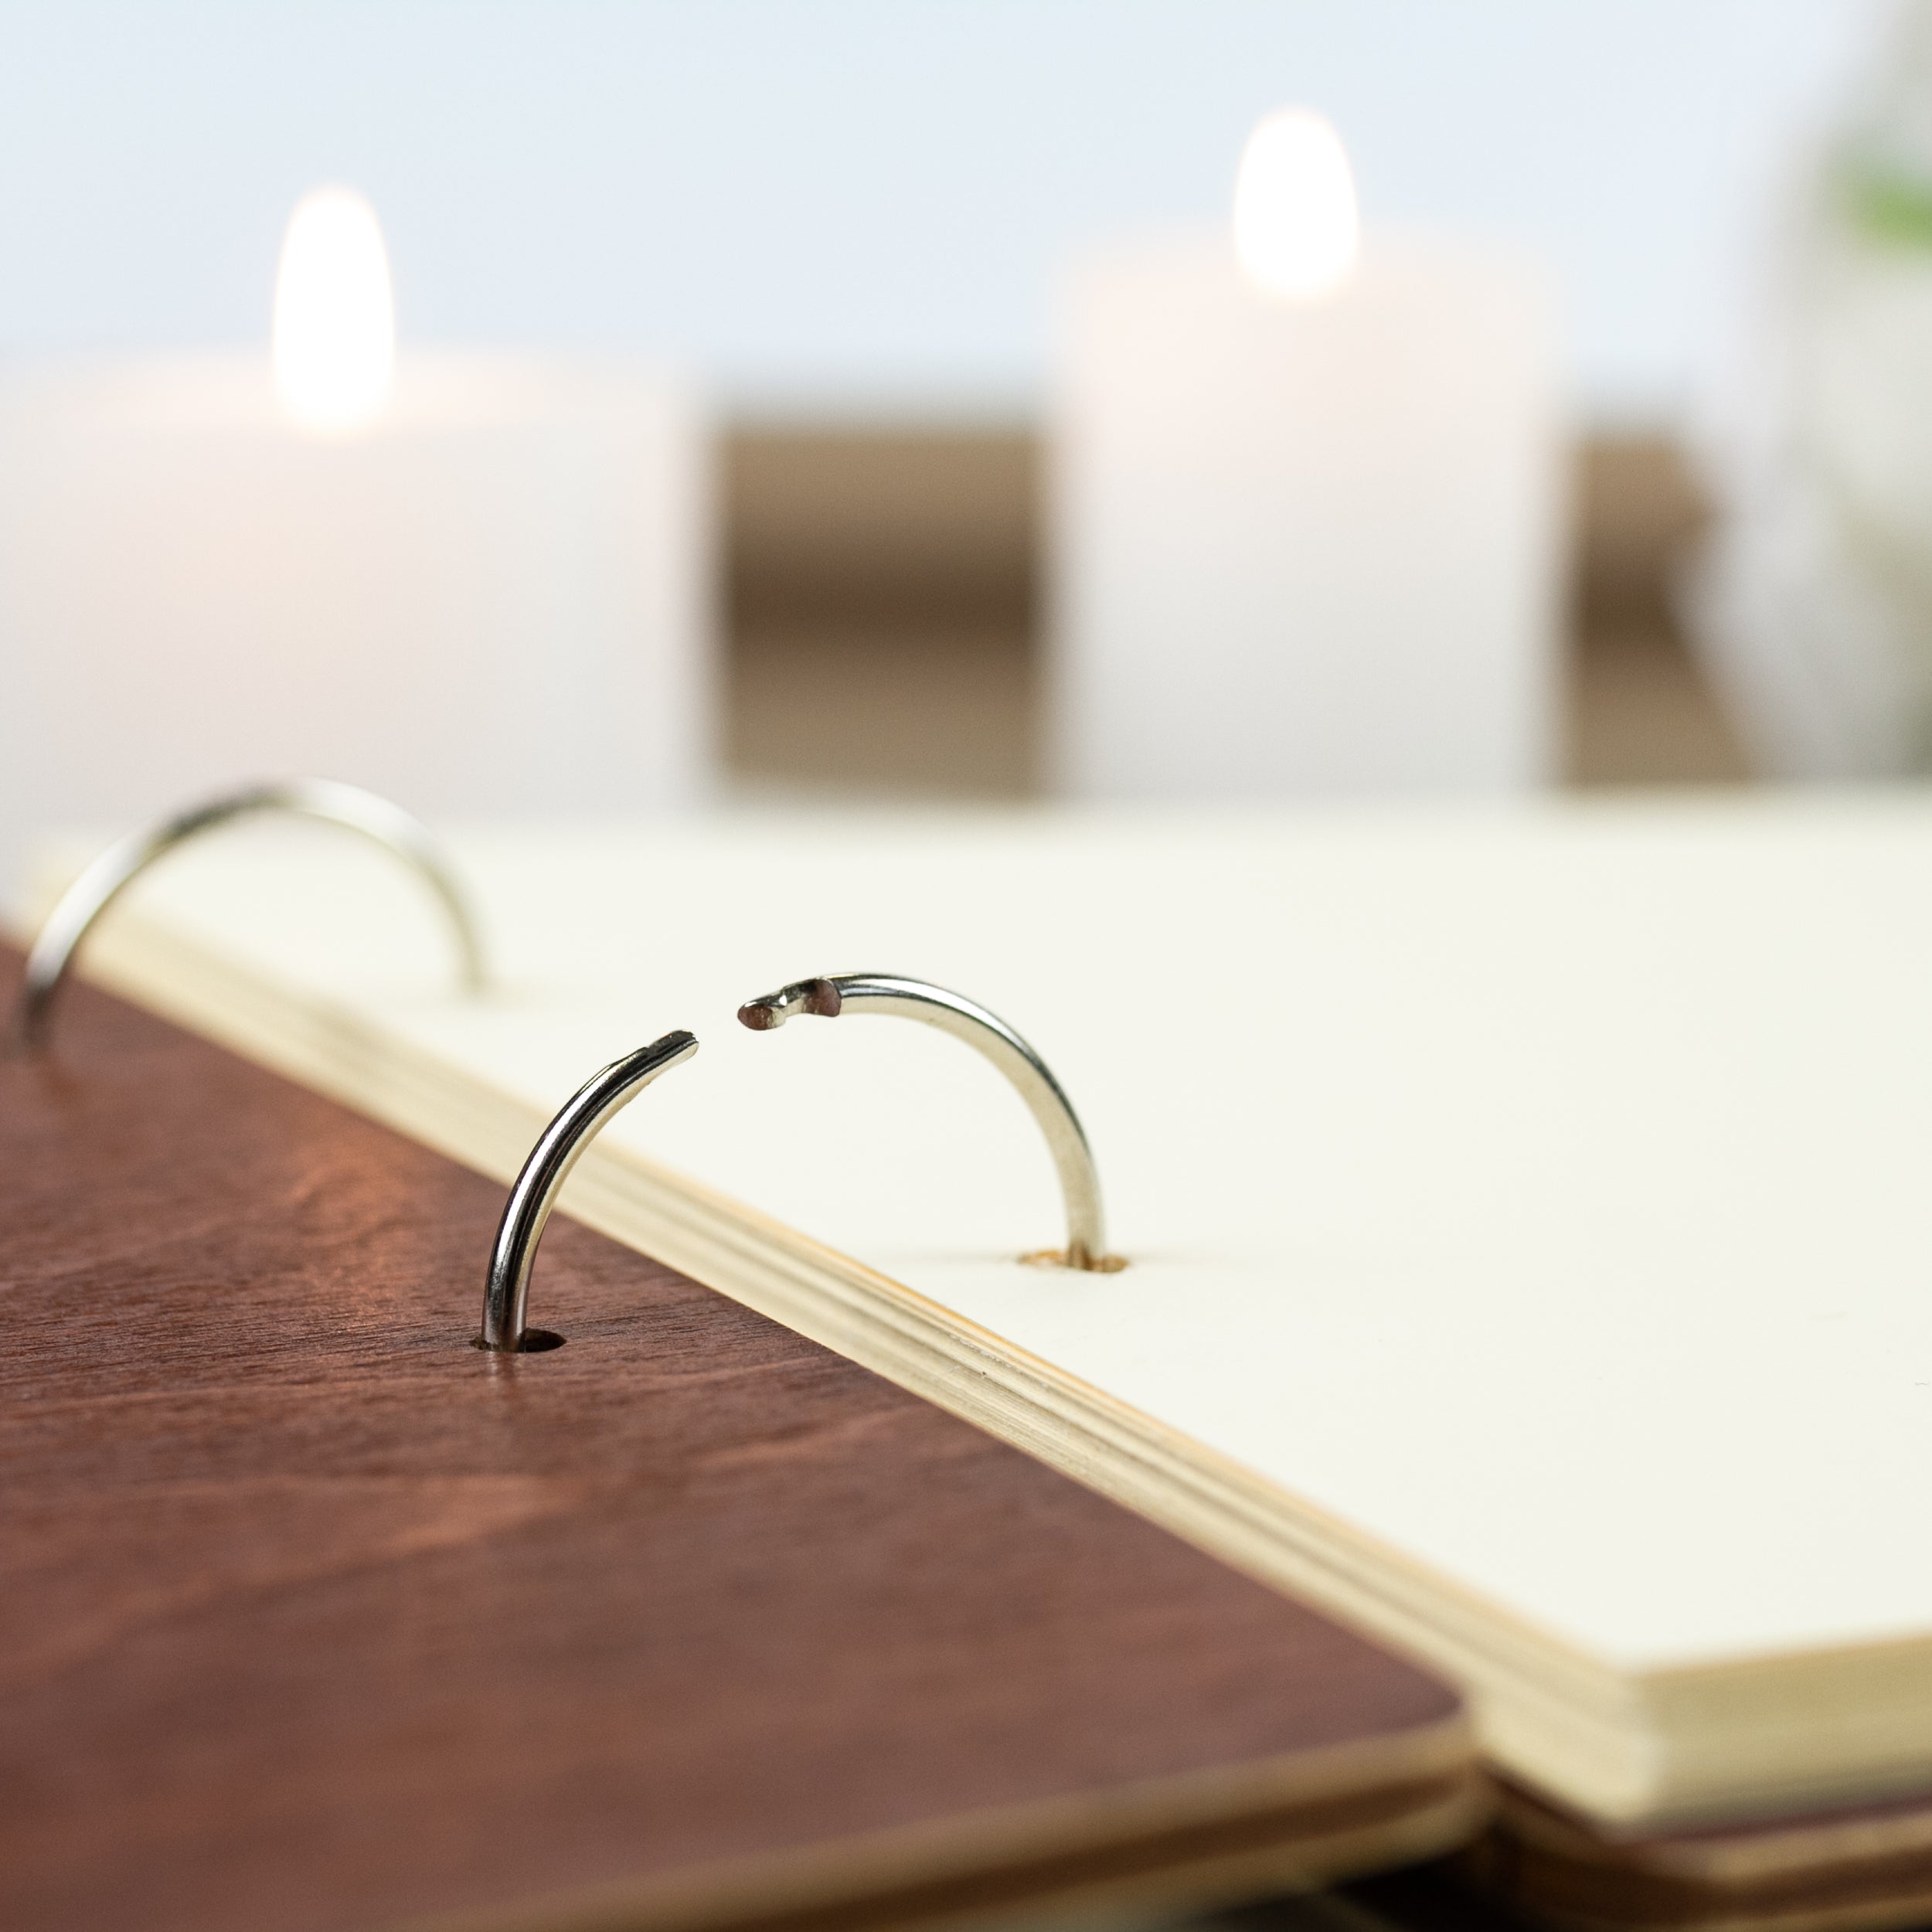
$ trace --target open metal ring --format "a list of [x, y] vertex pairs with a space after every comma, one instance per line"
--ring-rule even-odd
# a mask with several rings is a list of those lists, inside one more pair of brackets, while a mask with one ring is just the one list
[[400, 856], [421, 876], [442, 905], [456, 940], [465, 989], [480, 991], [485, 975], [477, 925], [454, 875], [432, 834], [410, 814], [376, 794], [337, 781], [301, 779], [254, 784], [185, 808], [158, 825], [127, 835], [101, 852], [69, 887], [43, 923], [31, 947], [15, 1012], [15, 1035], [21, 1049], [32, 1053], [45, 1043], [54, 1002], [79, 946], [96, 921], [131, 880], [174, 848], [201, 833], [236, 819], [267, 813], [290, 814], [342, 826], [369, 838]]
[[1087, 1270], [1114, 1271], [1126, 1264], [1107, 1251], [1099, 1179], [1089, 1144], [1070, 1101], [1049, 1069], [1028, 1043], [1008, 1024], [971, 999], [927, 982], [893, 975], [866, 974], [808, 979], [751, 1000], [738, 1009], [740, 1022], [754, 1030], [773, 1029], [799, 1012], [834, 1018], [845, 1012], [873, 1012], [911, 1019], [937, 1028], [976, 1049], [1002, 1072], [1020, 1094], [1044, 1134], [1057, 1170], [1065, 1203], [1068, 1234], [1065, 1250], [1029, 1257]]
[[559, 1192], [589, 1142], [612, 1117], [662, 1073], [694, 1056], [698, 1040], [688, 1031], [675, 1031], [603, 1069], [583, 1085], [549, 1123], [529, 1154], [512, 1189], [497, 1230], [489, 1262], [478, 1347], [497, 1352], [533, 1352], [558, 1345], [562, 1338], [546, 1331], [527, 1329], [526, 1318], [529, 1284], [539, 1243]]

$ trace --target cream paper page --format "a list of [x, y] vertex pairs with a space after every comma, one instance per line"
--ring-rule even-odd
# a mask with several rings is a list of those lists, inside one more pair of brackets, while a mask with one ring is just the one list
[[[451, 849], [481, 900], [502, 984], [481, 1004], [449, 993], [444, 939], [405, 876], [354, 840], [298, 826], [265, 827], [182, 852], [134, 889], [131, 906], [549, 1110], [615, 1056], [675, 1026], [700, 1036], [700, 1055], [643, 1094], [607, 1133], [915, 1287], [1557, 1636], [1630, 1672], [1932, 1631], [1932, 1552], [1921, 1532], [1932, 1437], [1932, 809], [1903, 799], [1869, 803], [1143, 818], [1016, 815], [876, 821], [794, 814], [455, 837]], [[1123, 1274], [1083, 1277], [1015, 1262], [1062, 1236], [1049, 1159], [1016, 1095], [959, 1043], [894, 1019], [798, 1019], [774, 1035], [738, 1027], [736, 1005], [791, 978], [848, 970], [906, 972], [967, 992], [1028, 1035], [1074, 1097], [1097, 1152]], [[569, 1309], [546, 1304], [539, 1262], [531, 1318], [570, 1330]]]

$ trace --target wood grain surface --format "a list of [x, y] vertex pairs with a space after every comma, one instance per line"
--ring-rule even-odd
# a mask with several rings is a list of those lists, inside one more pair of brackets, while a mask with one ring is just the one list
[[[824, 1349], [560, 1217], [543, 1243], [541, 1294], [571, 1339], [550, 1354], [494, 1359], [470, 1347], [501, 1190], [441, 1158], [87, 987], [73, 987], [48, 1061], [0, 1063], [0, 1269], [10, 1315], [0, 1374], [0, 1920], [11, 1928], [339, 1928], [412, 1924], [883, 1925], [1122, 1889], [1182, 1900], [1311, 1880], [1442, 1848], [1474, 1828], [1481, 1801], [1458, 1699], [1433, 1679]], [[12, 998], [18, 956], [0, 957], [0, 996]]]

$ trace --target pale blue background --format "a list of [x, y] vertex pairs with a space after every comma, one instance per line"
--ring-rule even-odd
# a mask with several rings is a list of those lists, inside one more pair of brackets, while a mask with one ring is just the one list
[[1083, 238], [1148, 223], [1220, 215], [1245, 130], [1267, 107], [1300, 100], [1329, 112], [1351, 147], [1370, 216], [1452, 223], [1512, 238], [1546, 255], [1562, 282], [1580, 403], [1597, 415], [1667, 415], [1689, 394], [1714, 352], [1777, 174], [1834, 100], [1880, 13], [1875, 0], [715, 0], [713, 4], [0, 4], [0, 349], [194, 344], [262, 337], [280, 228], [296, 195], [321, 179], [345, 179], [372, 196], [389, 233], [403, 327], [414, 337], [655, 345], [693, 358], [733, 403], [762, 407], [1026, 409], [1039, 385], [1053, 265]]

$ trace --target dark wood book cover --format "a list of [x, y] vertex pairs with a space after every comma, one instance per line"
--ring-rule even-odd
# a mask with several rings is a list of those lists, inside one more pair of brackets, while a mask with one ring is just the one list
[[12, 1929], [307, 1932], [400, 1925], [880, 1925], [1123, 1890], [1178, 1902], [1309, 1881], [1442, 1849], [1475, 1827], [1482, 1800], [1457, 1697], [1432, 1679], [815, 1345], [559, 1217], [538, 1265], [568, 1345], [543, 1355], [494, 1359], [470, 1347], [499, 1187], [102, 994], [75, 987], [47, 1060], [0, 1063], [0, 1267], [9, 1317], [0, 1366], [0, 1920]]

